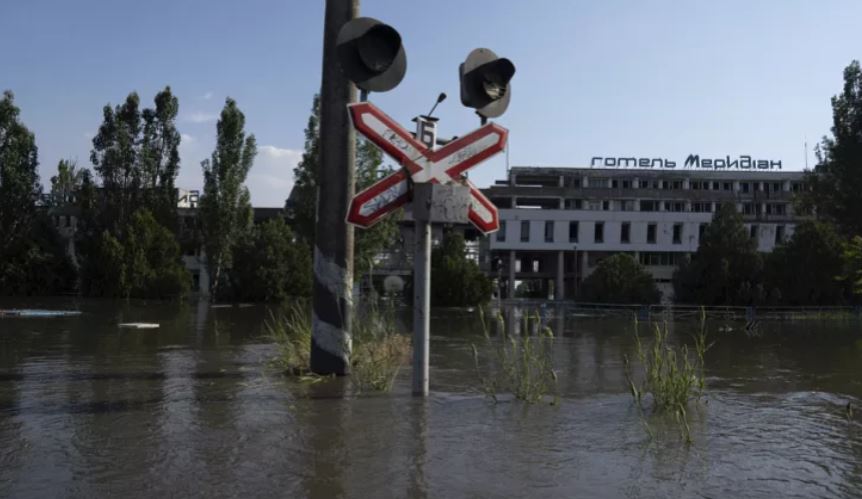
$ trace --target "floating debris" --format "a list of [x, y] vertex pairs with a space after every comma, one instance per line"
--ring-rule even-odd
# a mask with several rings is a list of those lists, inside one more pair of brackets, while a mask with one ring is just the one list
[[156, 329], [160, 327], [158, 323], [149, 323], [137, 322], [135, 323], [119, 323], [119, 327], [123, 328], [138, 329]]
[[81, 311], [65, 310], [54, 310], [32, 309], [0, 309], [0, 317], [26, 317], [43, 318], [66, 317], [81, 315]]

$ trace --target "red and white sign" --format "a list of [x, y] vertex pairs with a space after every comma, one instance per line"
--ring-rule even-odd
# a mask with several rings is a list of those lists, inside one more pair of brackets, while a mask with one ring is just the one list
[[472, 199], [469, 215], [471, 221], [483, 234], [499, 230], [499, 219], [496, 207], [470, 182], [462, 178], [461, 174], [492, 156], [504, 150], [508, 133], [506, 129], [494, 123], [487, 124], [437, 150], [430, 149], [370, 102], [362, 102], [348, 105], [353, 124], [357, 131], [374, 143], [401, 165], [403, 169], [388, 176], [356, 195], [352, 200], [347, 218], [348, 222], [364, 227], [369, 227], [386, 215], [409, 201], [409, 182], [430, 182], [435, 183], [462, 182], [470, 187]]

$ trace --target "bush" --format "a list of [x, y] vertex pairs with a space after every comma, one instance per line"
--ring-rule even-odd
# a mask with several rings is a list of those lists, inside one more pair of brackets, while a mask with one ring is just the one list
[[93, 296], [145, 298], [165, 299], [182, 297], [189, 291], [191, 277], [181, 262], [179, 246], [172, 232], [158, 223], [148, 210], [142, 209], [133, 213], [129, 225], [119, 238], [104, 230], [97, 240], [86, 246], [83, 289], [84, 293]]
[[234, 298], [244, 301], [255, 301], [278, 302], [290, 297], [306, 297], [311, 295], [312, 283], [312, 266], [311, 257], [307, 246], [296, 239], [292, 231], [282, 218], [278, 217], [267, 221], [253, 228], [251, 237], [241, 242], [234, 251], [234, 262], [229, 274]]
[[652, 304], [660, 302], [661, 294], [655, 284], [651, 275], [630, 255], [619, 253], [602, 260], [594, 271], [584, 280], [582, 288], [582, 300], [600, 303], [639, 304]]
[[432, 277], [431, 288], [431, 303], [435, 306], [474, 306], [488, 301], [492, 293], [492, 282], [482, 273], [477, 264], [466, 257], [466, 245], [462, 234], [454, 231], [446, 234], [441, 245], [432, 251], [431, 272]]

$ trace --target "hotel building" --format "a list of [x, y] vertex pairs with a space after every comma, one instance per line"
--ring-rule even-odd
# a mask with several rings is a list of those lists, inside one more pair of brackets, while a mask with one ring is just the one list
[[748, 232], [761, 252], [768, 252], [793, 234], [795, 226], [803, 215], [794, 211], [793, 197], [802, 187], [804, 172], [683, 169], [633, 169], [513, 167], [507, 178], [482, 191], [500, 208], [501, 230], [488, 238], [485, 261], [491, 263], [491, 272], [501, 283], [503, 297], [514, 297], [516, 282], [533, 281], [543, 292], [557, 299], [574, 298], [582, 281], [594, 270], [601, 259], [619, 252], [631, 254], [652, 274], [666, 301], [672, 299], [672, 275], [681, 259], [696, 251], [703, 231], [719, 205], [731, 202], [742, 215]]

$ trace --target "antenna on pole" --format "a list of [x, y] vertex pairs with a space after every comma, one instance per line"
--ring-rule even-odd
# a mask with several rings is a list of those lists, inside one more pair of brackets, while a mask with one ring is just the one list
[[809, 166], [808, 159], [808, 155], [807, 138], [803, 136], [804, 148], [804, 158], [805, 170], [808, 170]]

